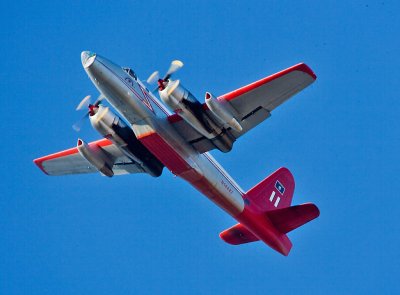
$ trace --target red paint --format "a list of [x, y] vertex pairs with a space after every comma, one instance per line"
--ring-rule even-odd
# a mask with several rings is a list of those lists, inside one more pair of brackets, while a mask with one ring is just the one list
[[164, 81], [165, 82], [163, 79], [159, 79], [157, 82], [158, 86], [158, 89], [161, 91], [165, 89]]
[[141, 135], [137, 137], [155, 157], [156, 156], [174, 175], [179, 175], [184, 172], [191, 169], [191, 167], [164, 139], [155, 132], [151, 132]]
[[289, 254], [292, 244], [287, 235], [280, 232], [277, 229], [265, 215], [261, 214], [257, 214], [252, 211], [246, 206], [244, 210], [240, 215], [235, 218], [244, 225], [256, 236], [262, 241], [275, 250], [286, 256]]
[[90, 104], [88, 107], [89, 111], [89, 115], [92, 116], [96, 115], [95, 114], [95, 110], [99, 109], [98, 108], [98, 106]]
[[191, 167], [181, 155], [158, 134], [155, 132], [151, 132], [138, 136], [138, 138], [146, 147], [152, 153], [174, 174], [184, 179], [219, 206], [234, 216], [240, 214], [240, 213], [229, 201], [222, 197], [218, 190], [200, 173]]
[[268, 218], [278, 230], [279, 232], [283, 233], [287, 233], [297, 228], [314, 219], [319, 216], [320, 212], [317, 206], [311, 203], [308, 203], [289, 207], [270, 211], [266, 214]]
[[[44, 170], [43, 166], [43, 162], [71, 155], [78, 153], [78, 151], [76, 147], [75, 147], [63, 151], [52, 154], [33, 160], [33, 161], [45, 174], [49, 174]], [[111, 141], [105, 138], [88, 144], [90, 145], [88, 146], [96, 145], [100, 147], [105, 147], [111, 145], [112, 143]]]
[[243, 224], [239, 223], [220, 233], [219, 237], [227, 243], [234, 245], [241, 245], [239, 244], [254, 242], [260, 240], [256, 236], [247, 229]]
[[[248, 191], [243, 197], [245, 202], [245, 206], [242, 212], [238, 211], [230, 202], [221, 196], [219, 191], [200, 173], [191, 167], [181, 155], [156, 132], [149, 132], [138, 137], [141, 142], [174, 174], [181, 177], [186, 180], [202, 193], [219, 206], [228, 212], [241, 223], [221, 233], [220, 237], [225, 241], [232, 244], [241, 244], [261, 240], [275, 250], [286, 256], [288, 255], [293, 245], [285, 233], [317, 217], [319, 212], [316, 206], [312, 204], [290, 207], [295, 185], [293, 177], [289, 170], [285, 168], [280, 168]], [[280, 198], [278, 203], [276, 203], [277, 198]], [[272, 192], [274, 192], [272, 200]]]
[[180, 121], [183, 119], [177, 114], [171, 114], [173, 115], [169, 115], [167, 118], [167, 120], [172, 124]]
[[[319, 210], [313, 203], [305, 204], [290, 207], [295, 185], [293, 176], [287, 168], [280, 168], [251, 189], [243, 196], [246, 204], [242, 213], [235, 217], [240, 223], [222, 232], [219, 236], [226, 242], [235, 245], [261, 240], [272, 248], [284, 255], [287, 256], [292, 248], [292, 244], [286, 234], [292, 230], [303, 225], [319, 216]], [[279, 202], [275, 202], [279, 199]]]
[[[287, 207], [291, 205], [293, 195], [295, 187], [295, 184], [293, 176], [290, 171], [286, 168], [282, 167], [277, 170], [252, 188], [245, 194], [244, 199], [248, 201], [248, 205], [249, 209], [257, 214], [276, 209], [281, 208]], [[275, 186], [277, 181], [285, 188], [283, 194], [279, 192]], [[273, 206], [279, 197], [279, 202], [277, 207]], [[272, 201], [270, 201], [273, 191], [274, 193]]]

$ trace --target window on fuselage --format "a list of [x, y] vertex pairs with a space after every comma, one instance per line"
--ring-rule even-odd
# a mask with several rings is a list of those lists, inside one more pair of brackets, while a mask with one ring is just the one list
[[132, 69], [124, 67], [122, 69], [129, 75], [136, 80], [137, 80], [137, 77], [135, 73]]

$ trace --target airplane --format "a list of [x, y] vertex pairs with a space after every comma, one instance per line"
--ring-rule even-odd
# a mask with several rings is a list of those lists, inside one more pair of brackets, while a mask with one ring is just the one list
[[[165, 166], [173, 174], [185, 180], [239, 222], [220, 233], [220, 239], [232, 245], [261, 241], [287, 257], [293, 245], [286, 234], [318, 217], [320, 213], [318, 207], [311, 203], [291, 206], [295, 185], [293, 176], [287, 168], [280, 168], [250, 189], [245, 192], [208, 152], [215, 149], [225, 153], [231, 150], [235, 141], [256, 126], [271, 116], [273, 110], [316, 80], [316, 75], [306, 64], [300, 63], [274, 74], [218, 97], [209, 92], [205, 93], [205, 102], [201, 103], [179, 80], [173, 80], [172, 75], [183, 66], [182, 61], [174, 60], [166, 74], [161, 78], [156, 70], [144, 84], [132, 69], [119, 66], [101, 55], [88, 51], [82, 51], [81, 56], [82, 66], [100, 94], [99, 98], [91, 104], [89, 95], [82, 100], [76, 109], [88, 108], [84, 118], [89, 118], [91, 125], [105, 138], [89, 143], [79, 138], [76, 147], [35, 159], [34, 163], [47, 175], [63, 175], [99, 172], [104, 176], [110, 177], [125, 174], [146, 173], [154, 177], [160, 177]], [[156, 82], [160, 100], [146, 86]], [[104, 105], [104, 99], [120, 114], [115, 114], [109, 107]]]

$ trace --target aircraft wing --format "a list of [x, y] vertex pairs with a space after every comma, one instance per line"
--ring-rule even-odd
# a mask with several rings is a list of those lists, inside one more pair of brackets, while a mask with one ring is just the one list
[[[47, 175], [61, 175], [78, 174], [93, 173], [100, 172], [84, 158], [80, 154], [77, 148], [76, 147], [42, 157], [34, 160], [34, 163]], [[138, 173], [145, 173], [144, 169], [125, 155], [123, 152], [108, 139], [102, 139], [97, 141], [89, 143], [89, 146], [98, 146], [112, 158], [114, 163], [112, 169], [115, 175]]]
[[[300, 63], [277, 73], [218, 97], [219, 100], [227, 100], [236, 112], [235, 116], [243, 128], [243, 130], [239, 132], [229, 128], [228, 131], [236, 139], [250, 130], [269, 117], [272, 111], [291, 97], [315, 81], [316, 76], [310, 68], [305, 63]], [[195, 130], [187, 123], [177, 115], [175, 114], [168, 117], [169, 122], [172, 123], [176, 130], [196, 149], [202, 153], [211, 150], [215, 148], [214, 144]], [[210, 115], [208, 116], [213, 116], [205, 103], [202, 109]]]

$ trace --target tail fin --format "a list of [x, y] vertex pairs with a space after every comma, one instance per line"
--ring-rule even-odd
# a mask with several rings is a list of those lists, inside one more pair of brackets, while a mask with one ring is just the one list
[[220, 233], [220, 237], [226, 242], [232, 244], [237, 245], [261, 240], [274, 249], [284, 255], [288, 255], [292, 246], [292, 244], [286, 234], [293, 230], [318, 217], [320, 213], [316, 205], [309, 203], [293, 206], [291, 205], [295, 184], [293, 176], [287, 168], [280, 168], [251, 189], [244, 195], [245, 209], [242, 214], [236, 218], [241, 222], [230, 228]]
[[266, 178], [251, 189], [245, 194], [245, 202], [256, 211], [260, 213], [287, 207], [291, 205], [295, 184], [294, 179], [290, 171], [286, 168], [282, 167]]

